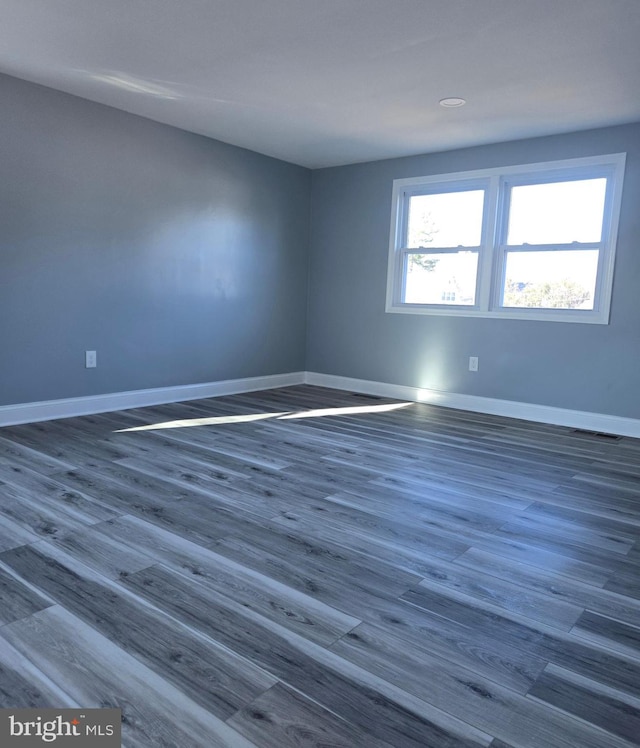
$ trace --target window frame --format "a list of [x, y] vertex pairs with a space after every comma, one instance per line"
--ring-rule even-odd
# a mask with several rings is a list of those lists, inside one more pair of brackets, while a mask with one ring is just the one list
[[[386, 301], [386, 312], [392, 313], [479, 317], [605, 324], [609, 323], [616, 246], [626, 153], [618, 153], [589, 157], [394, 180], [393, 184]], [[506, 245], [508, 227], [510, 188], [522, 185], [590, 179], [603, 177], [607, 179], [601, 238], [600, 242], [542, 245]], [[549, 309], [526, 307], [509, 307], [501, 305], [508, 251], [573, 251], [594, 248], [599, 250], [593, 309]], [[485, 193], [480, 245], [476, 247], [424, 247], [422, 252], [402, 245], [407, 234], [410, 197], [417, 195], [467, 191], [482, 188]], [[475, 305], [407, 303], [403, 301], [406, 279], [407, 258], [412, 254], [426, 252], [432, 254], [471, 251], [478, 253]]]

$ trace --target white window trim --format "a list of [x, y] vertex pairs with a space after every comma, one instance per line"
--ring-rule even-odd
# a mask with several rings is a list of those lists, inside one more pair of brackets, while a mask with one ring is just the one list
[[[386, 302], [386, 312], [393, 313], [536, 320], [601, 324], [609, 323], [616, 246], [626, 153], [607, 155], [412, 178], [394, 180], [393, 185]], [[497, 302], [502, 281], [501, 264], [506, 250], [499, 244], [503, 227], [503, 199], [505, 185], [525, 183], [529, 180], [534, 181], [541, 176], [545, 178], [588, 178], [605, 176], [609, 179], [604, 211], [602, 242], [595, 243], [600, 250], [594, 305], [594, 310], [568, 310], [498, 307]], [[401, 243], [405, 231], [407, 196], [432, 188], [436, 191], [446, 191], [448, 186], [457, 190], [483, 186], [486, 190], [482, 243], [479, 250], [476, 304], [471, 306], [402, 303], [402, 295], [404, 253]]]

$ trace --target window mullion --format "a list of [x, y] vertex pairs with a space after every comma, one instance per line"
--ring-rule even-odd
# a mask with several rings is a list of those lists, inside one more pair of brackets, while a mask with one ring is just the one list
[[489, 181], [485, 196], [485, 210], [483, 218], [483, 227], [482, 246], [480, 250], [479, 257], [477, 298], [477, 306], [480, 311], [486, 311], [490, 309], [492, 293], [492, 280], [494, 269], [494, 248], [496, 243], [499, 197], [499, 188], [500, 180], [499, 176], [492, 176]]

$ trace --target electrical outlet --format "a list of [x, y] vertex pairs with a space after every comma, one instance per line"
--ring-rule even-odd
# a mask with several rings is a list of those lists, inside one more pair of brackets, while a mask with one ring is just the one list
[[97, 351], [85, 351], [85, 368], [97, 368]]
[[469, 358], [469, 371], [473, 372], [477, 372], [478, 370], [479, 364], [479, 360], [477, 356], [472, 356], [470, 357]]

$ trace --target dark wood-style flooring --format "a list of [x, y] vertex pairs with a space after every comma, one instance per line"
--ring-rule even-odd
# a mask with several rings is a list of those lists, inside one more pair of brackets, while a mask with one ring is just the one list
[[444, 748], [486, 746], [501, 748], [611, 748], [640, 745], [640, 440], [575, 432], [569, 429], [304, 386], [0, 429], [0, 706], [122, 707], [124, 746], [146, 748], [342, 746], [349, 748]]

